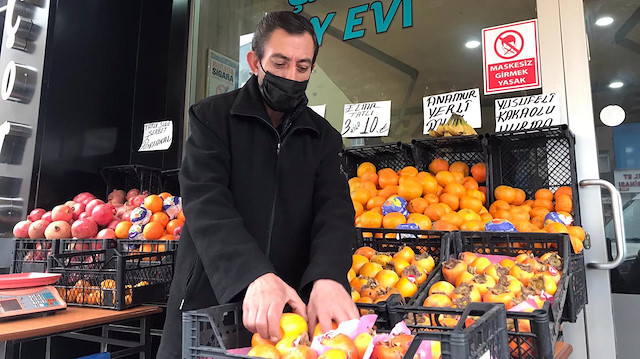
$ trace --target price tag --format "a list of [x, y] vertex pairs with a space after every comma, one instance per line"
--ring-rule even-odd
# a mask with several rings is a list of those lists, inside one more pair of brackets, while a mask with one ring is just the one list
[[140, 152], [147, 151], [167, 150], [171, 145], [173, 132], [173, 124], [171, 120], [167, 121], [163, 121], [144, 124], [143, 139], [140, 147], [138, 151]]
[[430, 130], [435, 130], [441, 123], [443, 126], [453, 113], [463, 116], [466, 122], [473, 128], [481, 128], [481, 115], [480, 96], [479, 89], [470, 89], [461, 91], [429, 96], [423, 98], [424, 123], [423, 130], [423, 134], [428, 134]]
[[387, 136], [390, 128], [391, 106], [391, 100], [353, 104], [345, 104], [344, 109], [342, 132], [342, 136], [346, 138], [369, 137], [380, 137]]

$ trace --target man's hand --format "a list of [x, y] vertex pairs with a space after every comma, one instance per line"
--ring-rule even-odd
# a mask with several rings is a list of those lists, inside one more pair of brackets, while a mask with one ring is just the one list
[[333, 280], [325, 279], [316, 280], [312, 289], [307, 310], [309, 321], [309, 329], [312, 334], [316, 326], [319, 321], [323, 334], [332, 329], [332, 320], [339, 324], [344, 321], [360, 318], [357, 308], [350, 295], [341, 284]]
[[294, 312], [301, 315], [306, 319], [306, 306], [293, 288], [286, 284], [283, 280], [273, 273], [267, 273], [253, 281], [248, 287], [243, 302], [243, 322], [245, 327], [250, 331], [254, 333], [258, 333], [262, 338], [277, 341], [281, 339], [280, 320], [285, 304], [289, 304]]

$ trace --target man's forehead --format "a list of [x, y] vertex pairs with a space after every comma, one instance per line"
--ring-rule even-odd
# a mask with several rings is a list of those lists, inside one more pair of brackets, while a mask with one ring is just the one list
[[273, 31], [265, 43], [265, 50], [273, 53], [272, 56], [276, 54], [283, 55], [289, 57], [295, 54], [298, 57], [313, 57], [314, 53], [314, 46], [313, 39], [309, 33], [297, 34], [291, 34], [282, 29], [279, 28]]

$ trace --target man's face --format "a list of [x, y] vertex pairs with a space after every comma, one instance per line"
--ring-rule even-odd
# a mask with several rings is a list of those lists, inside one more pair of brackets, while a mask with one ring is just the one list
[[311, 35], [307, 33], [301, 34], [289, 34], [284, 30], [278, 28], [272, 32], [271, 36], [265, 44], [263, 57], [260, 61], [254, 51], [250, 51], [247, 57], [252, 72], [258, 76], [258, 80], [261, 85], [265, 74], [259, 63], [260, 62], [266, 71], [278, 76], [297, 81], [305, 81], [309, 79], [311, 74], [314, 51], [314, 44]]

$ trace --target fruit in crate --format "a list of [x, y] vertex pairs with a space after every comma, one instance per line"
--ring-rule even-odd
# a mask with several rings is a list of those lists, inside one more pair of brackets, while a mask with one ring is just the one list
[[473, 135], [477, 135], [477, 133], [464, 119], [460, 114], [453, 113], [447, 122], [443, 125], [441, 124], [434, 130], [429, 131], [429, 136], [434, 137], [447, 137], [456, 136]]

